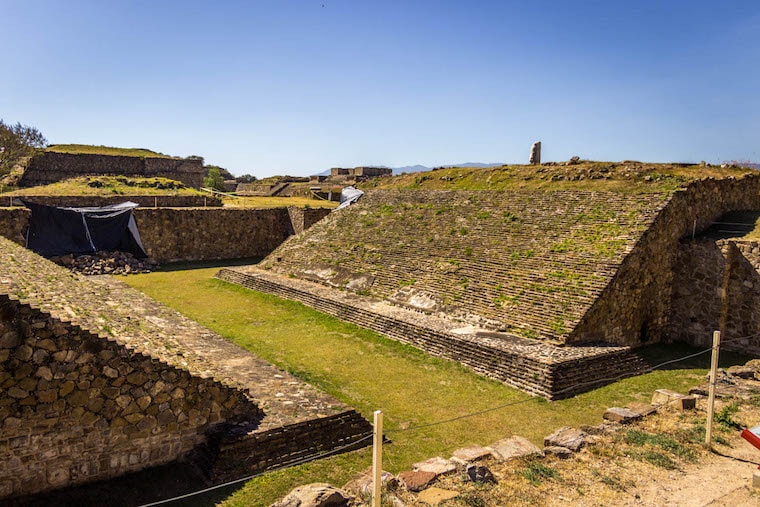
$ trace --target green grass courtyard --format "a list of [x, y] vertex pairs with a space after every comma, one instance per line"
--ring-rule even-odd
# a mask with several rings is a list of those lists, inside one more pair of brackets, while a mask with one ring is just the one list
[[[384, 468], [395, 473], [409, 468], [412, 463], [435, 456], [449, 457], [456, 448], [470, 444], [487, 445], [501, 438], [519, 434], [540, 445], [544, 437], [559, 427], [601, 423], [604, 409], [634, 402], [649, 402], [655, 389], [666, 388], [682, 392], [703, 380], [709, 366], [709, 353], [635, 378], [626, 379], [567, 400], [548, 402], [473, 373], [456, 363], [432, 357], [414, 348], [385, 338], [375, 333], [319, 313], [298, 303], [259, 293], [214, 279], [217, 267], [171, 266], [159, 272], [122, 278], [126, 283], [182, 313], [255, 354], [311, 383], [358, 410], [370, 421], [374, 410], [383, 410], [385, 432], [391, 443], [384, 448]], [[357, 473], [371, 465], [371, 453], [365, 449], [262, 475], [234, 488], [223, 489], [196, 499], [196, 505], [220, 504], [227, 506], [268, 506], [295, 486], [310, 482], [329, 482], [340, 487]], [[649, 347], [644, 353], [652, 364], [693, 353], [697, 350], [679, 345]], [[747, 359], [733, 354], [722, 353], [722, 365], [736, 364]], [[482, 411], [479, 415], [437, 424], [433, 424]], [[527, 401], [515, 405], [497, 408], [523, 400]]]

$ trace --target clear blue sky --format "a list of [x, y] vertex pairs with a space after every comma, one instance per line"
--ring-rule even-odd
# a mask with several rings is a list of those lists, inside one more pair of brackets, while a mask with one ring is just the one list
[[542, 140], [544, 160], [565, 160], [574, 155], [596, 160], [697, 161], [760, 160], [760, 1], [645, 0], [465, 1], [326, 0], [306, 1], [56, 1], [0, 0], [4, 46], [0, 68], [0, 119], [37, 126], [51, 143], [77, 143], [146, 148], [181, 156], [196, 154], [235, 173], [309, 175], [333, 166], [422, 164], [430, 166], [466, 162], [527, 162], [531, 142]]

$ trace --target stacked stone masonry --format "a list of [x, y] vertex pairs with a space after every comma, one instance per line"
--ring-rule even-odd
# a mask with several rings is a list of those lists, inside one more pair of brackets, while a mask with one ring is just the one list
[[349, 290], [428, 313], [443, 315], [476, 325], [525, 337], [567, 344], [602, 341], [632, 346], [668, 340], [672, 288], [680, 238], [703, 230], [728, 210], [760, 208], [760, 176], [747, 176], [740, 179], [701, 180], [671, 194], [628, 194], [617, 192], [541, 191], [377, 191], [368, 194], [359, 204], [331, 215], [304, 234], [289, 239], [262, 263], [263, 268], [343, 290]]
[[20, 181], [20, 186], [25, 187], [44, 185], [76, 177], [96, 175], [109, 175], [135, 177], [161, 177], [179, 181], [190, 187], [201, 188], [206, 172], [202, 159], [196, 158], [141, 157], [92, 154], [78, 154], [51, 152], [43, 152], [32, 158]]
[[705, 347], [711, 346], [713, 332], [720, 329], [724, 342], [723, 348], [743, 351], [760, 355], [760, 242], [724, 239], [716, 241], [706, 238], [682, 240], [673, 292], [671, 332], [674, 339]]
[[[134, 212], [142, 240], [150, 257], [159, 262], [210, 260], [262, 257], [270, 253], [288, 237], [296, 232], [303, 231], [328, 214], [330, 210], [326, 209], [276, 208], [268, 209], [227, 208], [137, 208]], [[30, 212], [25, 208], [0, 208], [0, 235], [24, 246]]]
[[[233, 453], [220, 454], [222, 447], [255, 449], [258, 460], [247, 462], [249, 474], [292, 461], [294, 455], [304, 455], [315, 449], [326, 452], [339, 448], [365, 445], [372, 427], [353, 410], [244, 351], [206, 329], [108, 277], [79, 277], [0, 237], [0, 424], [0, 498], [13, 497], [109, 478], [169, 462], [211, 452], [214, 465], [206, 470], [210, 482], [218, 482], [228, 468], [239, 466], [226, 461]], [[289, 428], [289, 440], [283, 444], [280, 428]]]
[[259, 270], [254, 267], [224, 268], [216, 275], [220, 279], [259, 291], [298, 301], [317, 310], [374, 331], [393, 339], [412, 345], [433, 355], [457, 361], [481, 374], [504, 382], [526, 392], [550, 399], [566, 398], [609, 382], [613, 379], [634, 375], [646, 370], [647, 364], [627, 347], [594, 346], [574, 347], [558, 347], [538, 341], [524, 339], [500, 333], [479, 332], [472, 329], [453, 329], [450, 321], [430, 316], [425, 316], [413, 311], [330, 290], [313, 283], [286, 278]]

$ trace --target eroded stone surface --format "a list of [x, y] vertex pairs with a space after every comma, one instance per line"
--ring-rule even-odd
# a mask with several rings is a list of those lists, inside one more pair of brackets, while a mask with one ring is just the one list
[[604, 412], [603, 418], [607, 420], [624, 424], [640, 418], [641, 414], [626, 408], [617, 407], [613, 407]]
[[484, 447], [476, 445], [472, 445], [455, 450], [452, 455], [455, 458], [467, 462], [471, 462], [480, 460], [491, 456], [491, 451]]
[[513, 459], [530, 456], [542, 456], [543, 452], [539, 448], [523, 437], [517, 436], [513, 436], [496, 442], [490, 446], [494, 456], [499, 461], [507, 461]]
[[441, 457], [435, 457], [424, 461], [413, 464], [413, 469], [417, 471], [430, 472], [434, 473], [437, 476], [449, 474], [455, 472], [457, 468], [455, 463], [450, 460], [445, 459]]
[[544, 445], [548, 447], [556, 446], [566, 448], [574, 452], [578, 452], [586, 443], [586, 433], [578, 429], [570, 427], [562, 427], [550, 435], [544, 438]]
[[314, 483], [298, 487], [293, 490], [281, 500], [270, 507], [346, 507], [349, 505], [350, 497], [346, 492], [325, 483]]
[[399, 482], [409, 491], [417, 492], [424, 489], [436, 479], [436, 474], [432, 472], [414, 471], [403, 471], [398, 476]]

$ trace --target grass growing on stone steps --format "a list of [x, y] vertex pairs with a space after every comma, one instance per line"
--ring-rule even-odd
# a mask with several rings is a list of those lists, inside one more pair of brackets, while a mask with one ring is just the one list
[[287, 197], [247, 196], [241, 197], [222, 197], [224, 207], [265, 208], [273, 208], [293, 206], [319, 208], [336, 208], [339, 203], [334, 201], [329, 201], [306, 197]]
[[[217, 268], [177, 269], [123, 278], [124, 281], [276, 365], [297, 375], [357, 409], [371, 421], [372, 410], [384, 410], [386, 434], [393, 442], [385, 448], [384, 468], [397, 473], [417, 461], [438, 455], [448, 457], [455, 448], [470, 444], [488, 445], [498, 439], [515, 434], [521, 435], [537, 443], [560, 426], [600, 423], [603, 410], [611, 406], [621, 406], [633, 401], [648, 402], [654, 389], [665, 388], [682, 391], [702, 380], [709, 364], [709, 354], [692, 360], [689, 364], [625, 380], [567, 400], [547, 402], [477, 375], [454, 362], [437, 359], [415, 349], [309, 309], [299, 303], [283, 300], [213, 279]], [[367, 449], [268, 474], [253, 480], [234, 493], [227, 491], [197, 499], [198, 506], [224, 500], [224, 505], [268, 505], [298, 484], [321, 481], [340, 485], [371, 464], [371, 454]], [[517, 406], [496, 410], [474, 417], [412, 431], [398, 431], [494, 407], [519, 400], [531, 400]], [[677, 347], [678, 355], [668, 354], [668, 347], [650, 348], [650, 360], [663, 360], [681, 355], [687, 348]], [[724, 355], [726, 364], [736, 357]]]
[[167, 155], [147, 149], [141, 148], [122, 148], [116, 147], [75, 144], [58, 144], [49, 146], [44, 150], [50, 152], [77, 154], [92, 154], [118, 156], [125, 156], [146, 158], [181, 158]]

